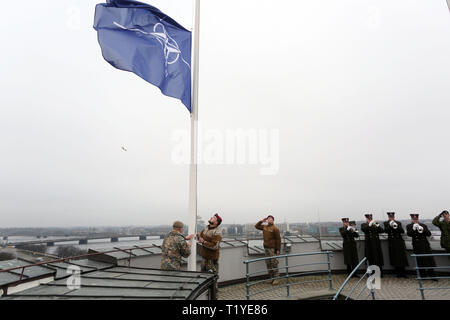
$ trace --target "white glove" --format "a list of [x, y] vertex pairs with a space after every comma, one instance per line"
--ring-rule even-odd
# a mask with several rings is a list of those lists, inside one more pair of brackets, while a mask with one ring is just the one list
[[390, 223], [390, 226], [395, 229], [397, 229], [398, 225], [393, 219]]
[[422, 226], [418, 225], [418, 227], [417, 228], [419, 233], [422, 233], [424, 229]]
[[375, 223], [373, 219], [372, 221], [369, 222], [369, 225], [370, 227]]
[[351, 231], [353, 228], [350, 226], [348, 226], [347, 229], [347, 231]]
[[414, 222], [413, 229], [413, 230], [417, 230], [417, 229], [419, 226], [419, 224], [415, 223]]

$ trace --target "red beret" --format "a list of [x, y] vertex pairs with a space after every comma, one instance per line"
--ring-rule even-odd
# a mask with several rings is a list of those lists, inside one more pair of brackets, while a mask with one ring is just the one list
[[222, 221], [222, 219], [218, 214], [217, 212], [214, 216], [216, 217], [218, 221], [218, 225], [220, 225]]

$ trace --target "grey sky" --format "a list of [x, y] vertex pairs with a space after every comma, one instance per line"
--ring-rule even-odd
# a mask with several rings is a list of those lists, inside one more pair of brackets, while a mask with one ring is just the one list
[[[338, 220], [343, 215], [360, 220], [365, 212], [372, 212], [378, 220], [389, 210], [395, 210], [402, 219], [414, 211], [429, 219], [450, 205], [449, 134], [450, 104], [450, 14], [445, 0], [339, 0], [307, 1], [203, 0], [201, 8], [200, 73], [200, 119], [205, 129], [280, 129], [279, 170], [277, 175], [261, 176], [258, 165], [200, 165], [198, 179], [199, 215], [206, 217], [220, 211], [225, 223], [253, 222], [270, 212], [280, 221], [300, 222], [322, 220]], [[0, 226], [144, 225], [169, 223], [176, 219], [187, 221], [188, 187], [188, 166], [174, 164], [170, 157], [174, 146], [171, 136], [176, 130], [189, 130], [189, 113], [179, 101], [162, 95], [159, 90], [131, 73], [116, 70], [103, 60], [92, 24], [96, 0], [27, 0], [2, 5], [0, 99]], [[192, 19], [191, 1], [180, 0], [147, 1], [190, 29]]]

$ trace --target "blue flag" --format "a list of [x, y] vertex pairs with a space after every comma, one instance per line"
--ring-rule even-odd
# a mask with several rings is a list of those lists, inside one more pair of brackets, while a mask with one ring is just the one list
[[191, 32], [153, 6], [135, 1], [127, 0], [106, 0], [108, 2], [96, 5], [94, 24], [94, 28], [98, 33], [98, 39], [104, 59], [116, 68], [134, 73], [150, 83], [160, 88], [161, 92], [168, 96], [180, 99], [185, 106], [191, 111]]

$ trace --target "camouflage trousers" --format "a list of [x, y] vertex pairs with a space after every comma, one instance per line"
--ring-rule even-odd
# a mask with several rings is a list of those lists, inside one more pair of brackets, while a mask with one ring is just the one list
[[161, 270], [174, 270], [179, 271], [181, 268], [181, 261], [174, 260], [167, 257], [162, 257], [161, 262], [161, 267], [160, 265]]
[[[268, 271], [270, 278], [274, 278], [279, 277], [279, 273], [278, 266], [279, 262], [278, 259], [274, 258], [276, 259], [269, 259], [265, 260]], [[275, 249], [273, 248], [265, 248], [265, 256], [268, 257], [275, 256]]]
[[201, 267], [201, 271], [204, 272], [209, 272], [214, 273], [217, 277], [215, 283], [216, 293], [218, 290], [218, 276], [219, 268], [218, 259], [216, 260], [212, 259], [208, 259], [202, 258]]

